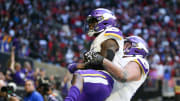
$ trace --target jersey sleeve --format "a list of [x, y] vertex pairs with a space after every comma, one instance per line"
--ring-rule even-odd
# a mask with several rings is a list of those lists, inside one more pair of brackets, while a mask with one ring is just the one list
[[147, 75], [149, 71], [149, 65], [145, 59], [141, 58], [136, 58], [138, 59], [134, 59], [134, 63], [135, 62], [138, 64], [142, 71], [144, 75]]
[[107, 40], [112, 39], [116, 41], [119, 47], [119, 51], [118, 49], [119, 54], [123, 55], [121, 54], [123, 54], [123, 50], [124, 40], [122, 34], [122, 33], [118, 28], [112, 27], [113, 28], [109, 28], [107, 29], [103, 32], [98, 35], [93, 41], [91, 45], [90, 51], [91, 50], [93, 50], [95, 52], [101, 52], [101, 47], [102, 43], [106, 41]]
[[119, 57], [123, 56], [124, 52], [123, 53], [124, 40], [123, 35], [121, 31], [122, 30], [120, 30], [116, 28], [112, 28], [108, 30], [104, 33], [104, 37], [107, 37], [108, 39], [112, 39], [116, 41], [119, 47], [119, 48], [116, 55], [118, 55], [118, 57]]
[[80, 91], [76, 86], [72, 86], [69, 91], [68, 96], [63, 100], [66, 101], [77, 101], [79, 96], [80, 96]]
[[107, 31], [104, 33], [104, 36], [109, 36], [107, 37], [116, 38], [114, 39], [118, 38], [120, 40], [124, 39], [123, 38], [122, 32], [120, 30], [116, 29], [112, 29]]

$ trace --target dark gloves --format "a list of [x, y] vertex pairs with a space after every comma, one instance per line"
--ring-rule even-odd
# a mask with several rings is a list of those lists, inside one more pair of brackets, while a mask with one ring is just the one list
[[[83, 69], [93, 69], [100, 70], [104, 70], [103, 65], [102, 67], [104, 57], [97, 53], [92, 51], [89, 51], [84, 53], [84, 58], [85, 68]], [[68, 70], [72, 73], [74, 73], [77, 69], [78, 71], [77, 67], [77, 63], [72, 63], [68, 65]]]
[[85, 52], [84, 55], [84, 61], [86, 65], [102, 65], [103, 63], [103, 61], [104, 57], [97, 53], [92, 51], [87, 51], [89, 52]]

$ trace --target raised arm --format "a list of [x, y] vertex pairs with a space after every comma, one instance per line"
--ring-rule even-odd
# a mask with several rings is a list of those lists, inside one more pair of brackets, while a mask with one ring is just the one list
[[15, 67], [15, 55], [14, 50], [15, 52], [15, 47], [12, 47], [10, 60], [10, 70], [11, 68], [12, 72], [15, 72], [14, 65]]

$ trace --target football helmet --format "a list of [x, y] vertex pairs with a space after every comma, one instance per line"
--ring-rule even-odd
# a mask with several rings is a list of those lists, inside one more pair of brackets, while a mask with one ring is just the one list
[[126, 42], [129, 42], [131, 45], [131, 47], [124, 49], [124, 54], [127, 55], [141, 55], [143, 58], [147, 56], [149, 52], [148, 50], [148, 46], [146, 42], [141, 38], [137, 36], [132, 36], [125, 38], [125, 41], [124, 41], [126, 45]]
[[115, 16], [110, 10], [102, 8], [99, 8], [94, 10], [88, 15], [87, 20], [86, 27], [88, 30], [88, 34], [89, 36], [93, 36], [98, 34], [106, 29], [106, 28], [111, 27], [115, 27], [116, 25], [116, 18]]

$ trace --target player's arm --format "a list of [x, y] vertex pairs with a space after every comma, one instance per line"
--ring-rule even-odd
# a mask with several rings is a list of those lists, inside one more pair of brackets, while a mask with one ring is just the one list
[[129, 62], [123, 69], [119, 68], [118, 66], [114, 64], [110, 61], [107, 59], [103, 59], [103, 64], [105, 69], [117, 80], [122, 82], [131, 81], [136, 81], [140, 79], [142, 74], [142, 72], [139, 64], [133, 61]]
[[[101, 50], [100, 54], [104, 57], [105, 57], [111, 61], [112, 61], [112, 60], [114, 57], [115, 53], [118, 49], [119, 48], [118, 45], [115, 40], [111, 39], [109, 39], [105, 41], [101, 44]], [[93, 69], [97, 69], [95, 68], [97, 66], [88, 66], [87, 64], [83, 63], [71, 63], [73, 64], [69, 64], [68, 68], [71, 73], [73, 73], [77, 70], [79, 69], [83, 69], [87, 67], [95, 67]], [[98, 69], [100, 68], [98, 67], [97, 67]]]
[[101, 50], [100, 54], [111, 61], [113, 60], [115, 53], [119, 48], [119, 47], [116, 41], [112, 39], [109, 39], [105, 41], [101, 44]]
[[68, 96], [63, 100], [66, 101], [77, 101], [79, 96], [80, 96], [81, 91], [82, 93], [83, 85], [83, 78], [78, 74], [74, 74], [72, 81], [72, 85], [69, 91]]
[[85, 64], [83, 63], [72, 63], [68, 65], [68, 70], [72, 73], [73, 73], [77, 70], [80, 69], [84, 69], [85, 68]]
[[[120, 65], [116, 65], [114, 64], [109, 60], [105, 58], [97, 53], [88, 52], [92, 54], [85, 54], [89, 56], [87, 57], [92, 57], [90, 58], [89, 58], [88, 63], [91, 64], [102, 64], [104, 68], [105, 69], [116, 79], [119, 81], [123, 82], [130, 81], [135, 81], [140, 79], [141, 77], [142, 72], [141, 69], [142, 71], [141, 67], [141, 63], [134, 61], [129, 62], [126, 66], [122, 69], [118, 67]], [[146, 71], [145, 69], [144, 71]]]

